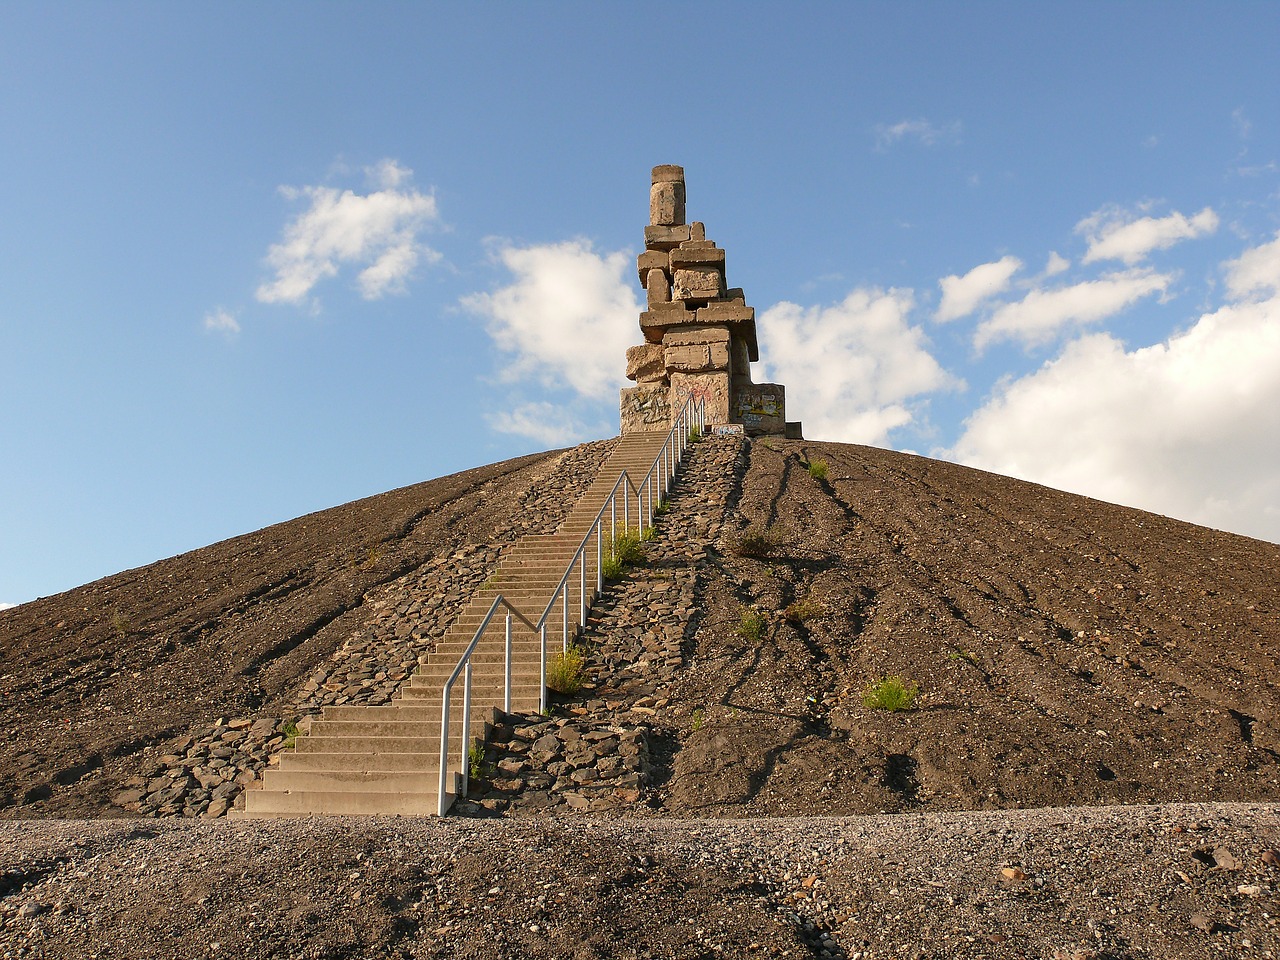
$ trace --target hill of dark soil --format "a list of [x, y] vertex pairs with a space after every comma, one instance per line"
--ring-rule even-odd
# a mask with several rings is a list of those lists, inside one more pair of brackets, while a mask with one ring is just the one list
[[[1211, 800], [1280, 799], [1280, 546], [946, 463], [862, 446], [754, 442], [730, 518], [740, 532], [722, 534], [712, 553], [687, 666], [669, 695], [690, 714], [673, 734], [676, 745], [662, 806], [674, 814], [721, 817]], [[921, 690], [912, 711], [868, 710], [862, 699], [868, 684], [893, 676]], [[742, 637], [742, 611], [749, 608], [761, 616], [762, 643]], [[771, 550], [734, 548], [747, 530], [776, 542]], [[825, 463], [826, 479], [810, 476], [809, 464]]]
[[377, 587], [469, 543], [494, 541], [520, 523], [516, 512], [522, 495], [548, 472], [558, 455], [545, 453], [478, 468], [312, 514], [0, 612], [0, 817], [120, 815], [109, 800], [114, 786], [137, 768], [142, 749], [224, 716], [280, 712], [315, 664], [327, 659], [362, 618], [365, 599]]
[[[1261, 801], [1280, 799], [1280, 547], [938, 461], [861, 446], [758, 440], [744, 448], [722, 500], [723, 524], [700, 552], [697, 609], [683, 640], [685, 666], [661, 694], [671, 703], [652, 731], [661, 743], [647, 808], [667, 815], [731, 817], [1208, 800]], [[383, 584], [470, 545], [509, 542], [530, 522], [525, 503], [544, 513], [564, 510], [564, 471], [604, 450], [600, 444], [496, 464], [316, 513], [0, 613], [0, 817], [119, 816], [109, 798], [143, 763], [144, 749], [225, 716], [286, 716], [303, 679], [371, 616], [366, 602]], [[861, 697], [868, 684], [893, 675], [921, 688], [913, 711], [868, 710]], [[759, 640], [742, 637], [741, 613], [749, 607], [761, 616]], [[767, 534], [763, 552], [740, 546], [746, 531]], [[807, 468], [822, 461], [823, 480]]]

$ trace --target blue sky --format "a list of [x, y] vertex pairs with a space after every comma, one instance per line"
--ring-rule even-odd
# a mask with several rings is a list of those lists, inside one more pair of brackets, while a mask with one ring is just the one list
[[626, 345], [639, 341], [634, 256], [642, 248], [651, 165], [685, 165], [689, 213], [727, 253], [728, 278], [758, 310], [762, 356], [756, 379], [776, 375], [810, 438], [866, 442], [943, 457], [1272, 540], [1280, 540], [1280, 74], [1280, 4], [870, 4], [12, 4], [0, 6], [0, 600], [14, 604], [327, 506], [530, 451], [616, 433]]

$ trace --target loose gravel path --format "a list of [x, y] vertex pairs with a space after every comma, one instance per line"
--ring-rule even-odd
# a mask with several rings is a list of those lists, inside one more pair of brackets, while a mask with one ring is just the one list
[[504, 820], [336, 818], [273, 822], [180, 821], [15, 821], [0, 824], [0, 957], [204, 957], [713, 958], [718, 957], [979, 958], [1124, 958], [1275, 957], [1280, 954], [1280, 805], [1195, 804], [855, 817], [720, 821], [560, 819]]

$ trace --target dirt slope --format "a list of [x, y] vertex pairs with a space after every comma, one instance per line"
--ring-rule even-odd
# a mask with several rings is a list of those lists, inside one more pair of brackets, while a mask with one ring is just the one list
[[[1202, 800], [1265, 801], [1280, 797], [1280, 547], [924, 458], [850, 445], [769, 441], [749, 445], [727, 490], [723, 526], [700, 560], [697, 611], [684, 640], [686, 667], [661, 694], [672, 702], [654, 726], [656, 762], [647, 806], [661, 815], [731, 817]], [[228, 715], [281, 715], [310, 671], [368, 619], [365, 600], [380, 585], [464, 545], [512, 539], [518, 502], [547, 481], [558, 458], [550, 454], [497, 464], [324, 511], [0, 613], [0, 816], [117, 816], [109, 798], [122, 779], [139, 771], [143, 748]], [[922, 689], [913, 712], [867, 710], [860, 695], [869, 681], [898, 674]], [[772, 529], [780, 541], [770, 556], [742, 556], [735, 543], [748, 525]], [[760, 640], [745, 640], [738, 630], [744, 605], [762, 616]], [[806, 467], [826, 461], [827, 479], [814, 479]]]
[[[859, 446], [771, 441], [753, 444], [732, 517], [740, 528], [770, 529], [781, 541], [768, 557], [741, 557], [730, 535], [721, 535], [702, 590], [704, 611], [689, 645], [691, 659], [672, 696], [691, 711], [680, 729], [661, 806], [670, 813], [719, 817], [1198, 800], [1280, 799], [1280, 547], [938, 461]], [[894, 674], [921, 688], [916, 710], [900, 713], [866, 709], [861, 694], [868, 683]], [[738, 629], [744, 607], [757, 609], [763, 621], [763, 642], [745, 640]], [[806, 467], [826, 462], [827, 479], [814, 479]]]
[[315, 513], [0, 612], [0, 816], [113, 816], [109, 792], [125, 772], [134, 770], [140, 749], [222, 716], [273, 710], [288, 699], [303, 678], [347, 637], [369, 591], [464, 543], [493, 541], [499, 529], [512, 524], [518, 498], [557, 458], [544, 453], [482, 467]]

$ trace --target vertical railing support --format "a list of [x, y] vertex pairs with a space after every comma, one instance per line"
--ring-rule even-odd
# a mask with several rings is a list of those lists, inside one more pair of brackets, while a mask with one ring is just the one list
[[512, 617], [509, 610], [505, 618], [505, 638], [504, 701], [504, 712], [510, 715], [511, 709], [512, 663]]
[[547, 648], [546, 625], [544, 620], [539, 629], [540, 645], [540, 712], [544, 714], [547, 710], [547, 691], [546, 682], [547, 660]]
[[471, 709], [472, 678], [472, 663], [468, 657], [464, 674], [464, 688], [462, 728], [462, 745], [463, 757], [461, 794], [464, 798], [468, 796], [469, 784], [470, 723]]

